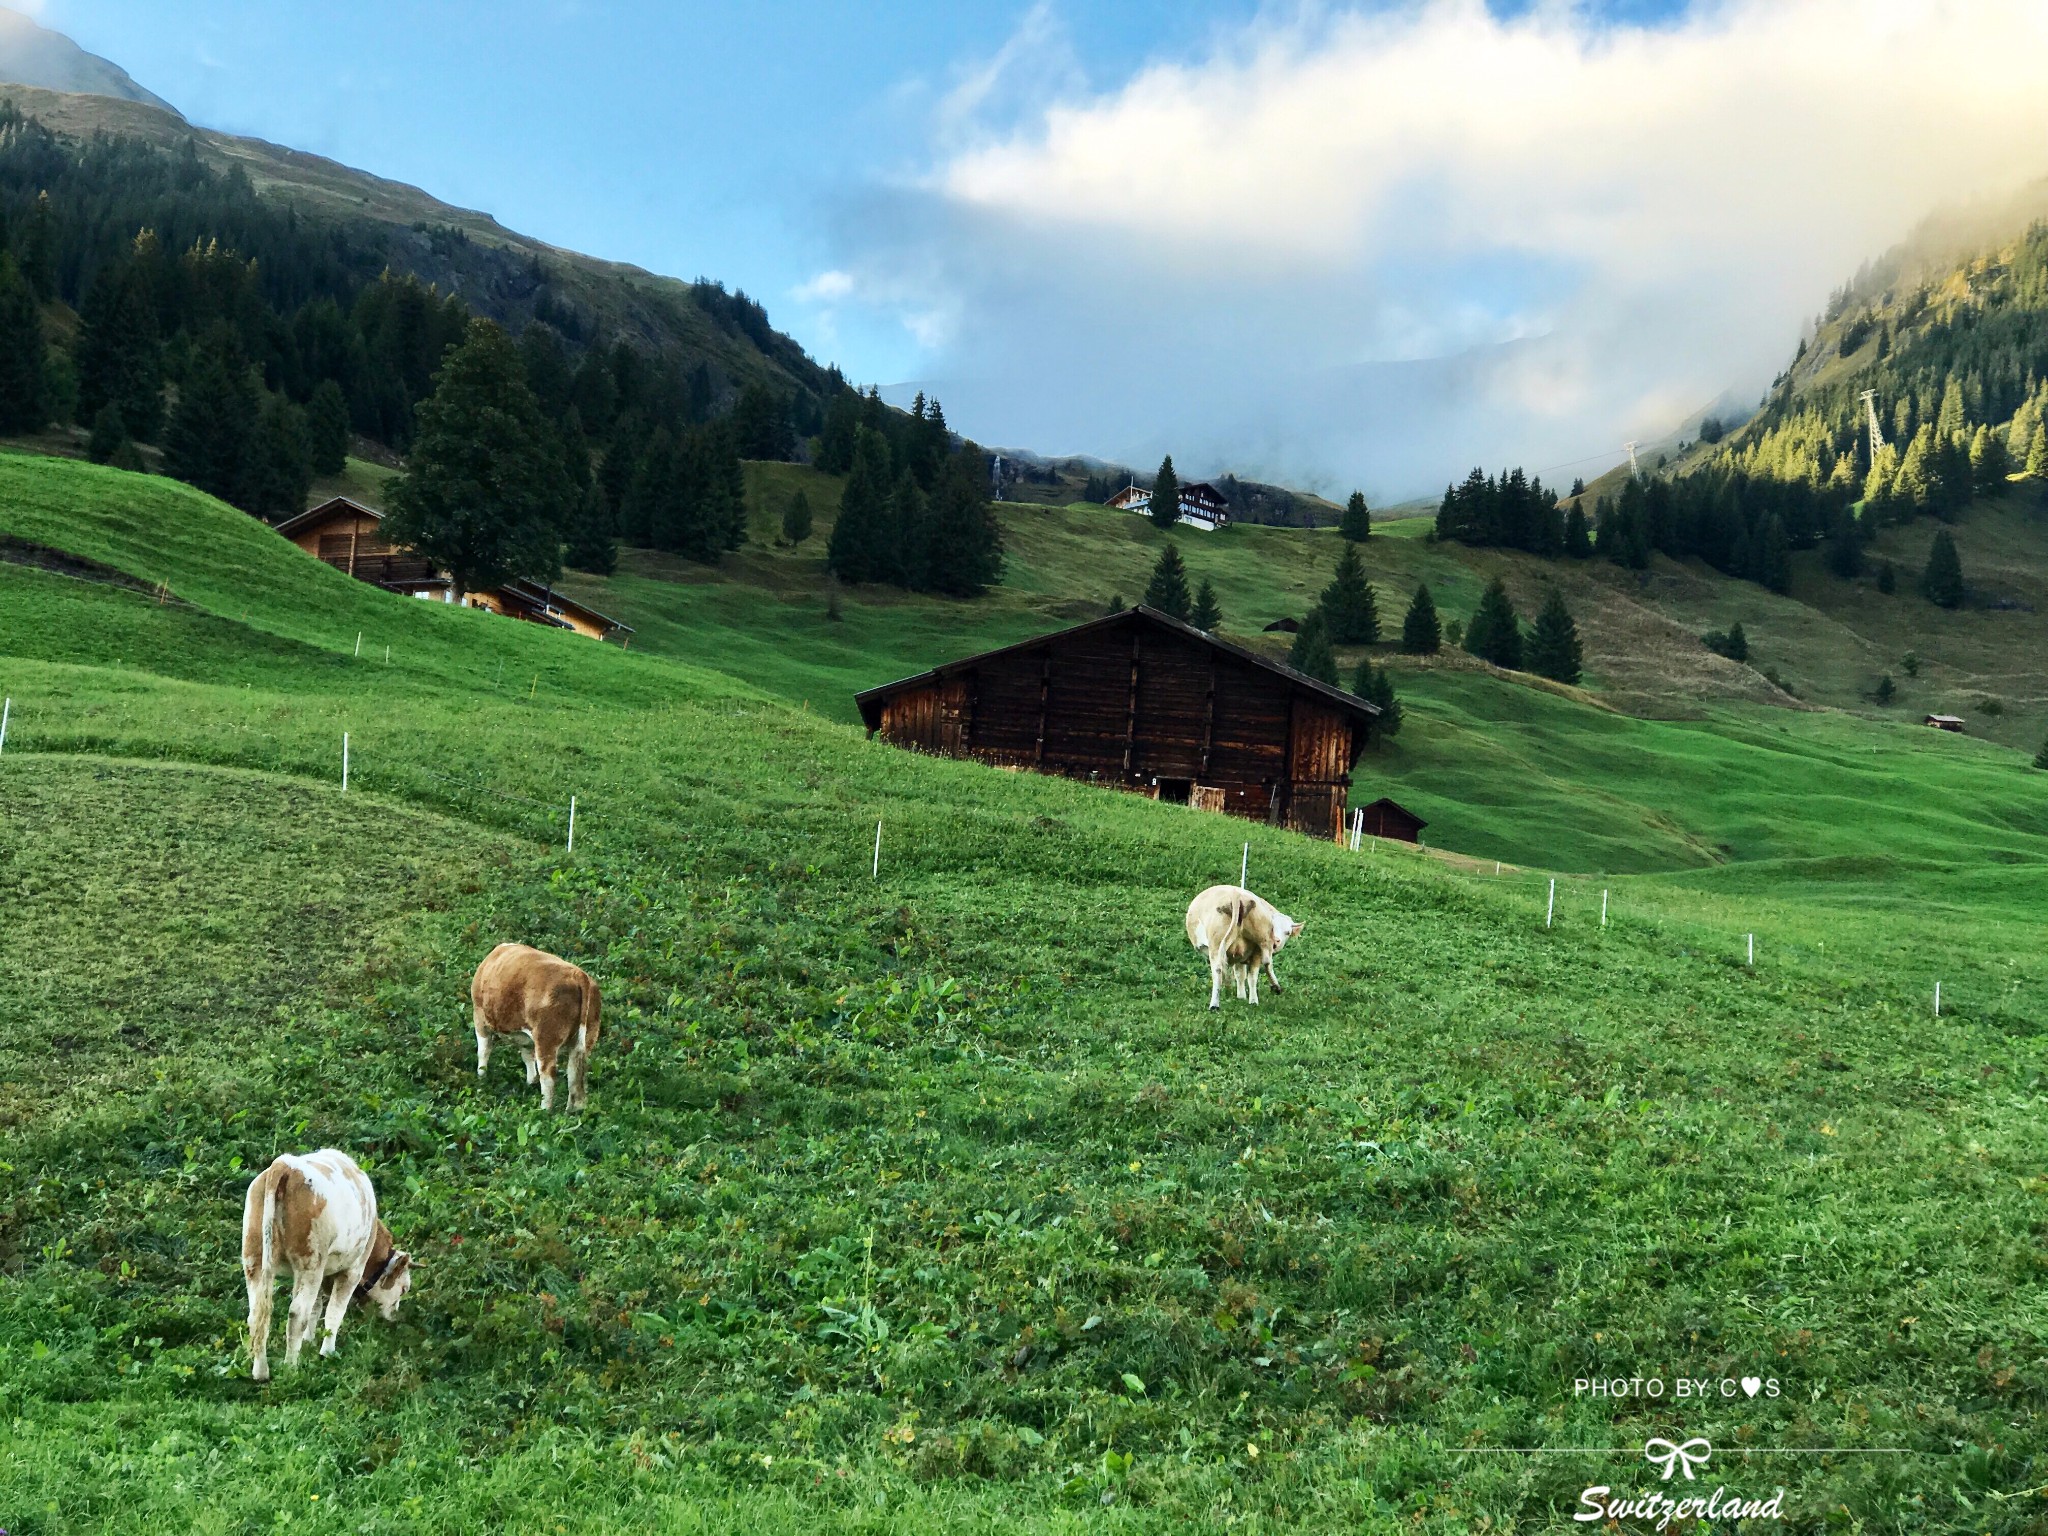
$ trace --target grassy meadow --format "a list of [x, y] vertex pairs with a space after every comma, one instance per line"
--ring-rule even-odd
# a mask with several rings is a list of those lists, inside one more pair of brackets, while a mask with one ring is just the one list
[[[750, 546], [722, 581], [637, 558], [583, 591], [639, 629], [631, 650], [377, 592], [310, 561], [260, 525], [177, 484], [71, 463], [0, 455], [0, 534], [69, 551], [165, 595], [0, 563], [0, 691], [14, 700], [0, 780], [0, 1518], [12, 1536], [81, 1532], [1546, 1531], [1568, 1528], [1585, 1486], [1656, 1487], [1644, 1441], [1709, 1437], [1714, 1486], [1784, 1498], [1790, 1531], [2032, 1532], [2048, 1517], [2048, 954], [2048, 781], [2008, 747], [1751, 698], [1743, 678], [1653, 719], [1453, 662], [1402, 673], [1409, 724], [1359, 778], [1416, 805], [1453, 857], [1388, 846], [1360, 853], [1096, 789], [895, 752], [850, 724], [849, 689], [1058, 621], [1061, 605], [1139, 591], [1155, 545], [1143, 525], [1097, 539], [1066, 509], [1008, 512], [1015, 582], [983, 606], [846, 594], [835, 624], [803, 551]], [[361, 1159], [420, 1275], [396, 1326], [353, 1312], [336, 1357], [249, 1381], [238, 1258], [241, 1191], [276, 1151], [333, 1143]], [[465, 988], [482, 954], [516, 936], [584, 963], [606, 990], [588, 1114], [543, 1116], [507, 1054], [477, 1081]], [[1212, 1015], [1180, 917], [1194, 890], [1234, 875], [1248, 840], [1252, 885], [1305, 922], [1277, 999]], [[1335, 552], [1334, 537], [1248, 529], [1182, 544], [1233, 615], [1301, 610]], [[1778, 1395], [1684, 1405], [1575, 1395], [1578, 1377], [1769, 1377]], [[1376, 578], [1441, 581], [1462, 613], [1484, 571], [1417, 538], [1374, 537]]]

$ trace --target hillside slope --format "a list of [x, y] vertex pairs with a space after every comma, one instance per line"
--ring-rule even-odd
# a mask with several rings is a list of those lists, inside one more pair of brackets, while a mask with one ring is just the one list
[[[0, 1079], [0, 1508], [46, 1536], [107, 1529], [911, 1531], [1548, 1529], [1591, 1483], [1635, 1477], [1650, 1435], [1710, 1437], [1719, 1475], [1876, 1531], [1979, 1531], [1988, 1491], [2020, 1499], [2048, 1457], [2037, 1244], [2046, 967], [2036, 944], [2048, 839], [1994, 748], [1849, 770], [1885, 733], [1848, 718], [1772, 711], [1729, 731], [1642, 723], [1461, 670], [1476, 714], [1543, 699], [1530, 762], [1605, 766], [1610, 790], [1676, 772], [1681, 741], [1777, 854], [1832, 855], [1833, 899], [1764, 859], [1727, 868], [1745, 882], [1620, 880], [1604, 927], [1595, 883], [1568, 881], [1552, 928], [1542, 876], [1476, 874], [1400, 850], [1360, 853], [1082, 786], [901, 753], [717, 672], [351, 585], [232, 509], [176, 486], [83, 465], [0, 455], [0, 532], [72, 551], [182, 599], [0, 563], [0, 690], [14, 701], [0, 787]], [[329, 1142], [359, 1155], [421, 1277], [396, 1326], [352, 1316], [338, 1353], [260, 1388], [246, 1378], [235, 1244], [243, 1185], [278, 1149]], [[516, 936], [590, 965], [607, 998], [588, 1115], [543, 1117], [512, 1063], [476, 1081], [463, 987], [483, 952]], [[1203, 1015], [1204, 972], [1179, 931], [1188, 893], [1236, 869], [1246, 841], [1255, 885], [1310, 924], [1285, 957], [1287, 991], [1259, 1011]], [[1654, 1359], [1706, 1376], [1772, 1375], [1778, 1398], [1674, 1407], [1575, 1397], [1574, 1377], [1640, 1372]], [[1755, 1459], [1739, 1447], [1853, 1445], [1901, 1454]], [[1466, 1443], [1558, 1448], [1544, 1457], [1461, 1457]], [[575, 857], [562, 851], [568, 795], [581, 796]], [[1941, 1026], [1925, 1023], [1934, 980], [1949, 984]], [[1886, 835], [1851, 855], [1850, 818]]]

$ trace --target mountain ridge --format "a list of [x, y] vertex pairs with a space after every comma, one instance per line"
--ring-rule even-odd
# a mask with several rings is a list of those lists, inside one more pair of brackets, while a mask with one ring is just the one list
[[0, 7], [0, 81], [133, 102], [183, 117], [170, 103], [140, 85], [124, 68], [101, 56], [88, 51], [63, 34], [42, 27], [31, 18], [16, 11]]

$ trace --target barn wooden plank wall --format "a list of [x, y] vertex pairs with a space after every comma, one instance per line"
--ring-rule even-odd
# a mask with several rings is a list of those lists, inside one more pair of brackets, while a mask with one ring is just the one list
[[1287, 674], [1143, 609], [958, 664], [937, 675], [878, 690], [878, 710], [862, 709], [879, 736], [899, 746], [1077, 778], [1292, 827], [1315, 836], [1340, 838], [1352, 766], [1367, 737], [1372, 711], [1335, 700]]

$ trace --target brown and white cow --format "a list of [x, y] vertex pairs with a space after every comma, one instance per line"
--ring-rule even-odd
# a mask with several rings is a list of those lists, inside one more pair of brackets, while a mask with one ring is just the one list
[[409, 1254], [394, 1247], [390, 1233], [378, 1216], [375, 1191], [359, 1166], [344, 1153], [330, 1148], [303, 1155], [282, 1154], [250, 1184], [245, 1200], [242, 1255], [247, 1291], [252, 1374], [258, 1382], [270, 1379], [267, 1350], [275, 1279], [281, 1267], [288, 1267], [292, 1278], [285, 1361], [292, 1367], [313, 1329], [323, 1285], [331, 1284], [325, 1310], [325, 1334], [319, 1353], [333, 1355], [341, 1323], [351, 1300], [372, 1300], [390, 1322], [410, 1288], [413, 1265]]
[[566, 1045], [569, 1086], [568, 1108], [579, 1111], [585, 1106], [587, 1060], [600, 1035], [601, 998], [596, 982], [577, 966], [525, 944], [499, 944], [481, 963], [472, 982], [473, 1019], [478, 1051], [477, 1076], [484, 1077], [495, 1035], [526, 1035], [522, 1048], [528, 1083], [540, 1082], [543, 1109], [552, 1109], [558, 1056]]
[[1217, 885], [1205, 890], [1192, 901], [1186, 916], [1186, 931], [1192, 946], [1207, 953], [1212, 976], [1211, 1009], [1220, 1008], [1220, 987], [1228, 973], [1239, 997], [1257, 1005], [1259, 971], [1263, 967], [1276, 993], [1281, 990], [1272, 958], [1303, 926], [1248, 890], [1237, 886]]

